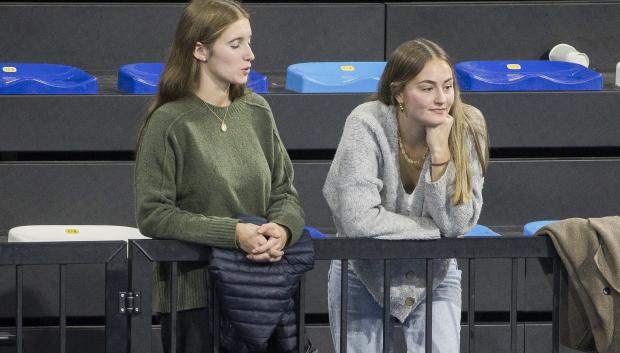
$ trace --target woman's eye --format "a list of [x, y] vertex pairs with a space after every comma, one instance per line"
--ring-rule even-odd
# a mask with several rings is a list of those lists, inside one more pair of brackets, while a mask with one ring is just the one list
[[444, 87], [446, 88], [444, 89], [448, 90], [453, 88], [453, 86], [451, 85], [449, 85]]
[[430, 87], [425, 87], [421, 89], [424, 91], [427, 92], [433, 91], [431, 90], [434, 88]]

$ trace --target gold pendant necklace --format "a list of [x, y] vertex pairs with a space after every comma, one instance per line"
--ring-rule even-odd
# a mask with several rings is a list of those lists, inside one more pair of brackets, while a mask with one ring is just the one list
[[227, 126], [225, 122], [230, 105], [227, 106], [225, 112], [224, 117], [222, 118], [217, 114], [215, 112], [209, 105], [208, 103], [204, 102], [206, 107], [210, 110], [210, 111], [221, 123], [220, 128], [222, 132], [226, 132], [227, 130]]
[[427, 147], [425, 152], [421, 159], [419, 160], [415, 160], [410, 157], [406, 151], [403, 143], [401, 138], [400, 129], [398, 122], [398, 117], [397, 120], [397, 130], [398, 142], [401, 154], [402, 154], [404, 158], [407, 163], [412, 165], [419, 169], [420, 169], [429, 152], [428, 147]]

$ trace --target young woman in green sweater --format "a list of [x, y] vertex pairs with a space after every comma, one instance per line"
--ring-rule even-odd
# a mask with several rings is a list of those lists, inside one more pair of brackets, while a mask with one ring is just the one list
[[[254, 261], [279, 261], [283, 255], [285, 245], [295, 242], [303, 231], [304, 217], [293, 182], [292, 164], [280, 139], [269, 105], [262, 97], [249, 91], [246, 85], [254, 55], [250, 47], [252, 33], [248, 14], [238, 3], [228, 0], [194, 0], [184, 11], [178, 25], [169, 59], [162, 74], [158, 92], [140, 134], [136, 164], [135, 181], [138, 225], [142, 233], [153, 238], [176, 239], [217, 247], [238, 248], [247, 253], [247, 258]], [[203, 263], [180, 264], [178, 274], [178, 290], [177, 352], [210, 352], [207, 306], [207, 268]], [[170, 277], [164, 265], [156, 270], [155, 310], [161, 313], [164, 350], [169, 351], [170, 314], [168, 286]], [[239, 215], [261, 216], [269, 222], [261, 226], [239, 222]]]

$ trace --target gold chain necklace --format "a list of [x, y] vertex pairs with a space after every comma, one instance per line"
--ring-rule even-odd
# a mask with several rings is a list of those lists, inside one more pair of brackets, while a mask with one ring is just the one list
[[204, 102], [206, 107], [210, 110], [210, 111], [221, 123], [220, 127], [221, 131], [226, 132], [227, 130], [227, 126], [225, 122], [230, 105], [227, 106], [225, 112], [224, 117], [222, 118], [217, 114], [216, 114], [214, 110], [212, 110], [208, 103]]
[[398, 125], [398, 120], [397, 122], [397, 126], [398, 142], [401, 154], [402, 154], [406, 162], [414, 166], [419, 169], [421, 168], [422, 164], [426, 158], [428, 154], [428, 146], [423, 156], [420, 160], [414, 160], [410, 157], [406, 151], [403, 143], [401, 138], [400, 129]]

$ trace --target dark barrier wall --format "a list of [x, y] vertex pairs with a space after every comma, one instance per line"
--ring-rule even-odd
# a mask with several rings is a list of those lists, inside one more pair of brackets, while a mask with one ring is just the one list
[[386, 47], [388, 52], [394, 49], [398, 44], [415, 36], [432, 38], [444, 46], [455, 61], [514, 59], [532, 60], [547, 59], [548, 52], [555, 44], [568, 43], [589, 56], [591, 67], [601, 71], [615, 71], [616, 64], [620, 59], [620, 51], [615, 43], [620, 41], [618, 18], [620, 11], [620, 3], [616, 1], [535, 1], [491, 2], [471, 2], [435, 3], [425, 2], [402, 4], [388, 4], [386, 19], [387, 26]]

